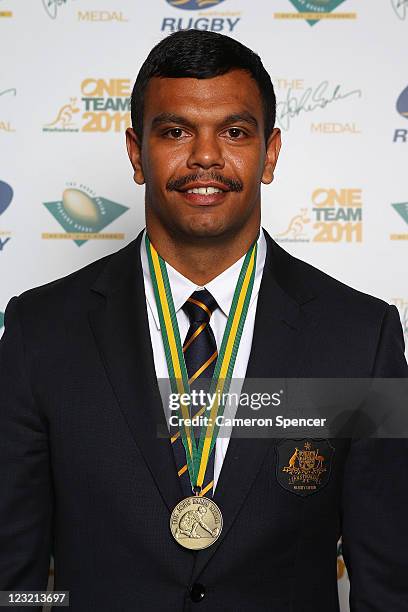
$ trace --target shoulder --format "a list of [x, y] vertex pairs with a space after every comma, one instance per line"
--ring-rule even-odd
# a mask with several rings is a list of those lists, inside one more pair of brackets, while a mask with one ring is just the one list
[[314, 296], [322, 306], [329, 307], [336, 312], [365, 313], [365, 315], [377, 317], [383, 315], [390, 305], [384, 300], [356, 289], [340, 281], [310, 264], [289, 254], [270, 238], [271, 254], [270, 263], [273, 269], [277, 281], [288, 294], [297, 301], [303, 297]]
[[[314, 347], [321, 357], [325, 354], [325, 360], [334, 372], [338, 371], [338, 361], [341, 355], [347, 355], [349, 371], [353, 373], [360, 371], [366, 375], [408, 377], [408, 371], [404, 353], [405, 348], [402, 327], [397, 308], [383, 300], [353, 288], [305, 262], [293, 257], [272, 240], [269, 264], [273, 269], [274, 277], [280, 286], [301, 308], [302, 316], [314, 322], [313, 329]], [[361, 364], [366, 364], [365, 368], [361, 369]]]
[[118, 251], [103, 257], [65, 276], [45, 284], [25, 291], [10, 301], [22, 316], [28, 316], [31, 320], [40, 319], [51, 319], [55, 314], [69, 311], [73, 314], [92, 304], [92, 294], [90, 290], [104, 274], [108, 270], [112, 271], [111, 277], [117, 279], [121, 272], [125, 273], [131, 261], [135, 267], [138, 261], [136, 257], [140, 242], [137, 238]]

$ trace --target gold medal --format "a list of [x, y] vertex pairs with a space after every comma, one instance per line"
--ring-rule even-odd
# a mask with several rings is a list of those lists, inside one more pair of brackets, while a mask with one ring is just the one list
[[192, 496], [184, 499], [177, 504], [172, 513], [170, 519], [170, 529], [173, 536], [180, 545], [191, 550], [200, 550], [211, 546], [218, 538], [222, 530], [223, 522], [221, 511], [217, 505], [209, 498], [197, 496]]

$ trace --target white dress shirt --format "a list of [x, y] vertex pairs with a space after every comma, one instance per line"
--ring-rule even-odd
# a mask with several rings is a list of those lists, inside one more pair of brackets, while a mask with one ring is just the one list
[[[245, 255], [223, 272], [209, 282], [203, 287], [199, 286], [184, 276], [166, 262], [167, 270], [182, 344], [190, 326], [189, 318], [181, 307], [194, 291], [206, 288], [214, 297], [218, 305], [211, 317], [210, 324], [214, 334], [218, 351], [221, 343], [239, 275]], [[239, 393], [242, 382], [245, 377], [252, 343], [257, 302], [267, 249], [265, 236], [262, 227], [257, 242], [258, 246], [255, 276], [251, 298], [233, 372], [233, 378], [237, 384], [230, 390]], [[168, 379], [168, 373], [157, 308], [150, 273], [145, 242], [145, 229], [141, 242], [141, 261], [142, 265], [148, 318], [156, 375], [158, 379]], [[229, 443], [229, 435], [224, 434], [217, 438], [215, 451], [214, 470], [214, 480], [213, 491], [216, 486]]]

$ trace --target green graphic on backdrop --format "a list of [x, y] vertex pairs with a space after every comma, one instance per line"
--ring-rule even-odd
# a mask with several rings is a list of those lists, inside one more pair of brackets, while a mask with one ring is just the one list
[[408, 224], [408, 202], [404, 202], [406, 203], [398, 203], [392, 204], [393, 207], [406, 223]]
[[[62, 200], [51, 202], [45, 202], [44, 205], [67, 233], [93, 234], [98, 233], [128, 210], [128, 207], [96, 195], [84, 186], [80, 184], [80, 188], [70, 187], [64, 190]], [[73, 240], [79, 246], [87, 242], [86, 238]]]
[[[329, 13], [336, 9], [336, 8], [346, 0], [290, 0], [290, 1], [300, 13]], [[308, 19], [307, 21], [310, 25], [314, 25], [320, 21], [319, 19], [313, 20]]]
[[0, 331], [4, 325], [4, 313], [0, 311]]

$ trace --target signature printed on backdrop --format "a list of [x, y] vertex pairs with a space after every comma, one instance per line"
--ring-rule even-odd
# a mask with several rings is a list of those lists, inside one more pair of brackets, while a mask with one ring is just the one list
[[277, 103], [276, 110], [276, 117], [280, 127], [284, 130], [289, 130], [292, 119], [299, 116], [303, 112], [307, 113], [315, 111], [320, 108], [324, 108], [331, 104], [341, 101], [352, 96], [358, 97], [362, 97], [362, 91], [359, 89], [343, 92], [341, 85], [337, 85], [333, 88], [330, 87], [329, 81], [325, 80], [318, 84], [315, 88], [309, 87], [303, 91], [298, 98], [290, 87], [287, 92], [286, 99]]
[[61, 6], [66, 5], [73, 0], [42, 0], [42, 3], [47, 14], [51, 19], [56, 19], [58, 15], [58, 11]]
[[15, 96], [16, 94], [16, 89], [14, 88], [10, 88], [2, 91], [0, 91], [0, 97], [4, 95], [10, 94]]
[[404, 20], [407, 18], [408, 12], [408, 0], [391, 0], [391, 4], [393, 8], [395, 13], [399, 19]]

